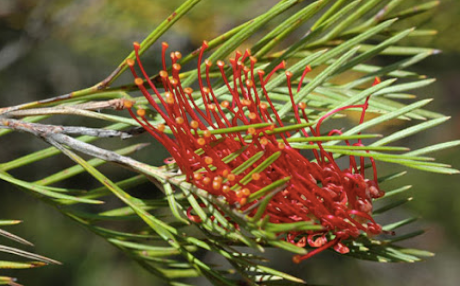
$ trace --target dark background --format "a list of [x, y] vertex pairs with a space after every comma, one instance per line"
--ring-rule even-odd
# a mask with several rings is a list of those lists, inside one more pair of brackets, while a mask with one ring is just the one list
[[[177, 0], [139, 0], [135, 1], [113, 0], [48, 1], [44, 0], [0, 0], [0, 107], [46, 98], [90, 86], [106, 77], [132, 49], [131, 42], [141, 40], [182, 2]], [[381, 264], [357, 261], [330, 253], [324, 253], [299, 265], [292, 265], [290, 255], [272, 256], [279, 268], [301, 276], [311, 283], [341, 285], [458, 285], [460, 277], [460, 199], [459, 176], [439, 175], [410, 170], [409, 174], [394, 184], [413, 184], [410, 194], [415, 197], [412, 202], [396, 210], [394, 215], [398, 217], [420, 215], [423, 219], [419, 226], [427, 230], [426, 234], [409, 242], [409, 246], [423, 248], [435, 252], [436, 256], [420, 263], [410, 264]], [[101, 239], [88, 232], [43, 203], [0, 180], [0, 219], [24, 219], [24, 224], [7, 229], [35, 242], [35, 252], [63, 261], [64, 265], [13, 272], [26, 285], [57, 285], [80, 286], [110, 285], [114, 286], [137, 285], [158, 285], [147, 272]], [[450, 121], [423, 134], [405, 140], [402, 144], [410, 147], [436, 143], [460, 138], [460, 34], [460, 0], [442, 1], [434, 16], [424, 15], [414, 22], [425, 28], [438, 29], [439, 35], [415, 43], [441, 49], [443, 53], [430, 58], [412, 68], [418, 72], [439, 79], [427, 88], [413, 91], [420, 98], [435, 98], [429, 109], [453, 116]], [[222, 32], [266, 10], [274, 1], [248, 0], [218, 1], [204, 0], [188, 16], [181, 20], [161, 39], [169, 42], [171, 48], [186, 52], [198, 47], [203, 39], [210, 39]], [[1, 138], [0, 163], [45, 147], [43, 142], [21, 134]], [[71, 163], [62, 157], [48, 162], [47, 168], [28, 168], [24, 171], [30, 180], [42, 178], [52, 169], [58, 170]], [[460, 168], [460, 152], [458, 148], [437, 153], [438, 160]], [[157, 70], [159, 45], [155, 45], [144, 57], [151, 70]], [[165, 153], [144, 151], [136, 155], [138, 159], [150, 162], [161, 162]], [[395, 166], [380, 166], [381, 175]], [[87, 181], [88, 188], [97, 184], [93, 181]], [[73, 119], [68, 119], [65, 124], [73, 125]]]

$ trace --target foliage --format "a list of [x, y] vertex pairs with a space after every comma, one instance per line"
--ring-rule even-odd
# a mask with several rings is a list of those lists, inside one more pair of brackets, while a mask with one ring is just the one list
[[[31, 261], [0, 261], [0, 269], [26, 269], [40, 267], [44, 266], [48, 264], [61, 264], [58, 261], [39, 255], [32, 253], [16, 248], [5, 245], [0, 245], [0, 252], [12, 254], [24, 258], [31, 259]], [[33, 244], [26, 240], [16, 235], [2, 229], [0, 229], [0, 236], [11, 240], [23, 245], [29, 246], [33, 246]], [[0, 285], [11, 285], [15, 286], [20, 284], [16, 283], [14, 278], [4, 276], [0, 276]], [[0, 220], [0, 226], [7, 226], [19, 224], [22, 221], [14, 220]]]
[[[287, 231], [294, 232], [316, 227], [306, 223], [290, 224], [274, 224], [267, 221], [248, 218], [242, 211], [226, 204], [216, 197], [186, 181], [173, 163], [156, 168], [125, 156], [144, 148], [145, 144], [135, 144], [112, 152], [92, 145], [108, 137], [120, 137], [129, 140], [138, 133], [138, 123], [122, 111], [110, 112], [106, 109], [122, 109], [124, 100], [135, 100], [137, 105], [145, 107], [147, 102], [144, 98], [134, 97], [138, 84], [116, 86], [118, 77], [128, 68], [126, 60], [136, 58], [132, 51], [109, 77], [94, 86], [58, 97], [0, 109], [1, 135], [6, 136], [12, 131], [22, 131], [43, 139], [52, 147], [0, 164], [0, 178], [21, 188], [53, 206], [65, 215], [107, 240], [145, 268], [171, 285], [187, 285], [180, 279], [204, 276], [215, 285], [233, 285], [242, 281], [250, 285], [281, 285], [305, 283], [301, 279], [265, 266], [263, 258], [249, 249], [261, 252], [270, 247], [276, 247], [295, 254], [305, 255], [309, 250], [280, 239], [279, 234]], [[371, 157], [376, 160], [437, 173], [452, 174], [458, 171], [444, 164], [434, 162], [425, 154], [459, 145], [459, 141], [443, 143], [410, 151], [398, 146], [387, 145], [440, 124], [449, 118], [422, 108], [431, 101], [426, 99], [407, 104], [415, 98], [408, 91], [424, 87], [433, 81], [406, 68], [438, 52], [434, 49], [397, 45], [404, 39], [430, 35], [429, 31], [412, 28], [403, 29], [401, 23], [436, 6], [437, 2], [427, 2], [405, 10], [397, 10], [401, 0], [331, 1], [325, 0], [306, 3], [302, 1], [282, 0], [259, 16], [209, 41], [206, 56], [212, 61], [228, 58], [239, 46], [250, 45], [252, 54], [258, 60], [256, 68], [270, 71], [284, 60], [291, 63], [292, 80], [299, 80], [306, 63], [313, 68], [313, 73], [307, 75], [305, 88], [295, 96], [296, 102], [306, 101], [314, 125], [330, 111], [360, 102], [372, 94], [368, 110], [373, 116], [362, 124], [355, 124], [340, 135], [322, 139], [325, 149], [337, 158], [344, 156]], [[419, 235], [421, 230], [402, 235], [373, 237], [363, 233], [357, 238], [342, 242], [351, 250], [347, 255], [362, 259], [384, 262], [414, 262], [432, 254], [422, 250], [399, 247], [395, 243]], [[33, 183], [24, 175], [12, 176], [11, 171], [59, 154], [61, 152], [77, 164]], [[291, 126], [295, 119], [287, 87], [282, 87], [286, 77], [280, 73], [266, 86], [284, 122]], [[145, 53], [159, 38], [200, 1], [190, 0], [185, 2], [150, 34], [141, 44], [140, 54]], [[401, 172], [379, 177], [379, 181], [386, 190], [386, 195], [380, 199], [382, 206], [372, 213], [381, 214], [407, 202], [411, 199], [392, 200], [393, 196], [408, 190], [408, 186], [392, 187], [393, 180], [405, 174]], [[358, 139], [361, 133], [383, 124], [390, 120], [413, 123], [407, 127], [378, 139], [372, 133], [367, 137], [368, 147], [343, 145], [346, 139]], [[98, 119], [106, 125], [103, 129], [36, 124], [58, 115], [72, 115]], [[136, 173], [125, 180], [114, 182], [98, 168], [109, 161], [126, 167]], [[62, 188], [62, 183], [85, 171], [104, 186], [87, 191], [85, 187]], [[166, 196], [145, 199], [130, 190], [152, 181]], [[208, 265], [202, 258], [202, 252], [212, 252], [226, 259], [228, 265]], [[199, 75], [195, 68], [180, 74], [184, 87], [195, 84]], [[404, 57], [384, 67], [373, 64], [372, 59], [379, 55]], [[383, 226], [384, 231], [390, 232], [413, 222], [417, 218], [408, 218]], [[306, 31], [303, 37], [287, 47], [279, 47], [283, 41], [298, 30]], [[353, 118], [356, 112], [342, 112], [327, 124], [344, 127], [343, 114]], [[217, 79], [214, 85], [218, 98], [228, 99], [230, 95], [216, 86], [225, 84]], [[183, 66], [195, 59], [199, 53], [194, 51], [178, 60]], [[260, 29], [274, 21], [276, 25], [270, 33], [261, 37], [257, 34]], [[116, 197], [124, 204], [113, 208], [101, 206]], [[260, 206], [271, 199], [270, 192], [276, 191], [274, 186], [264, 189], [265, 199], [261, 200]], [[192, 224], [186, 210], [191, 210], [199, 216], [201, 222]], [[155, 112], [148, 121], [155, 126], [164, 122]], [[300, 126], [293, 126], [292, 139], [303, 137]], [[309, 149], [311, 141], [297, 140], [297, 148]], [[384, 78], [383, 84], [369, 87], [375, 77]], [[122, 226], [127, 220], [136, 228], [128, 231]], [[230, 132], [227, 128], [215, 128], [213, 132], [224, 134]], [[237, 223], [240, 229], [229, 223], [226, 217]], [[96, 158], [85, 159], [75, 152]], [[237, 132], [245, 133], [250, 127], [246, 126]], [[151, 80], [158, 83], [159, 75], [154, 75]], [[75, 139], [69, 135], [83, 135]], [[199, 107], [206, 109], [203, 102]]]

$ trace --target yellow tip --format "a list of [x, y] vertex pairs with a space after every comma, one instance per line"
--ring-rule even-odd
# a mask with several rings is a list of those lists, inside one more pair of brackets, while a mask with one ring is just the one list
[[191, 126], [194, 130], [195, 129], [199, 127], [199, 123], [197, 121], [193, 120], [190, 122], [190, 128]]
[[177, 117], [175, 120], [176, 123], [179, 124], [183, 124], [184, 122], [184, 118], [180, 117]]
[[213, 160], [211, 157], [205, 157], [204, 162], [205, 160], [205, 163], [209, 165], [210, 164], [212, 164]]
[[226, 66], [225, 65], [225, 63], [223, 61], [219, 60], [217, 62], [217, 66], [222, 67]]
[[126, 62], [127, 65], [131, 67], [135, 65], [135, 61], [132, 59], [127, 59]]
[[139, 86], [142, 86], [144, 82], [143, 79], [139, 78], [135, 78], [134, 83]]
[[144, 117], [146, 113], [144, 109], [138, 109], [137, 111], [137, 115], [141, 117]]
[[217, 181], [214, 181], [212, 184], [213, 189], [215, 190], [219, 190], [221, 187], [221, 183]]
[[206, 144], [206, 140], [203, 138], [199, 138], [197, 141], [198, 144], [202, 146]]
[[205, 130], [203, 133], [204, 137], [208, 137], [206, 138], [211, 137], [211, 132], [209, 130]]
[[231, 174], [228, 174], [227, 178], [229, 181], [233, 181], [237, 178], [236, 177], [234, 174], [230, 173]]
[[124, 99], [123, 102], [124, 109], [125, 108], [129, 109], [133, 107], [134, 103], [133, 101], [128, 100]]
[[228, 101], [224, 101], [222, 102], [221, 103], [221, 107], [226, 108], [229, 106], [229, 102]]
[[168, 76], [168, 72], [167, 72], [163, 70], [159, 72], [160, 77], [165, 78], [169, 77]]
[[301, 261], [301, 256], [299, 255], [294, 255], [292, 259], [294, 263], [299, 264]]
[[202, 182], [203, 182], [203, 184], [207, 185], [208, 184], [212, 181], [211, 180], [209, 177], [205, 177]]
[[177, 63], [176, 62], [173, 66], [173, 69], [177, 71], [181, 70], [181, 65]]
[[184, 92], [187, 94], [191, 94], [193, 91], [193, 89], [189, 87], [185, 87], [187, 88], [184, 88]]

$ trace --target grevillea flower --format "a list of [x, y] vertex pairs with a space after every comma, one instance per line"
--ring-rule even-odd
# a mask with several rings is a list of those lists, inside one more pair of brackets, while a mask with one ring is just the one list
[[[145, 110], [139, 108], [136, 115], [132, 110], [133, 102], [126, 101], [125, 105], [134, 119], [169, 151], [181, 172], [185, 175], [187, 181], [213, 195], [225, 198], [230, 206], [248, 212], [250, 217], [257, 213], [260, 201], [265, 196], [264, 189], [277, 190], [263, 210], [262, 217], [273, 223], [311, 222], [320, 226], [317, 230], [298, 231], [279, 234], [287, 241], [302, 247], [308, 245], [316, 249], [307, 254], [294, 256], [294, 261], [299, 262], [323, 250], [331, 247], [343, 254], [350, 250], [340, 242], [345, 239], [355, 238], [363, 232], [373, 235], [380, 234], [382, 230], [372, 217], [372, 200], [383, 195], [378, 185], [375, 163], [371, 157], [374, 179], [365, 178], [363, 157], [357, 158], [350, 156], [348, 168], [340, 168], [331, 153], [325, 151], [318, 137], [324, 134], [321, 129], [322, 122], [337, 112], [350, 108], [361, 109], [360, 124], [364, 120], [369, 98], [362, 104], [342, 107], [331, 111], [311, 123], [306, 112], [306, 102], [295, 103], [294, 93], [301, 91], [303, 81], [310, 68], [306, 66], [297, 88], [293, 90], [292, 73], [285, 71], [286, 80], [293, 112], [297, 125], [285, 125], [272, 100], [266, 86], [271, 76], [285, 68], [284, 61], [267, 74], [262, 70], [255, 70], [256, 59], [247, 51], [243, 54], [238, 52], [230, 60], [231, 75], [224, 69], [226, 65], [222, 60], [216, 63], [221, 79], [225, 83], [226, 93], [232, 96], [231, 102], [219, 99], [211, 85], [210, 72], [213, 62], [204, 60], [206, 78], [198, 77], [200, 99], [194, 98], [192, 88], [182, 86], [179, 74], [181, 67], [177, 62], [182, 56], [177, 52], [171, 53], [172, 67], [170, 75], [167, 71], [165, 55], [168, 45], [163, 43], [163, 70], [159, 72], [164, 91], [159, 91], [146, 73], [139, 58], [140, 45], [135, 42], [134, 47], [141, 76], [136, 73], [134, 59], [127, 62], [135, 78], [134, 82], [153, 108], [164, 119], [164, 124], [152, 126], [145, 117]], [[317, 146], [312, 150], [315, 160], [309, 160], [290, 144], [292, 132], [300, 132], [309, 143]], [[198, 75], [202, 74], [202, 57], [208, 45], [205, 41], [201, 48], [198, 61]], [[191, 207], [187, 213], [190, 220], [200, 222], [199, 217], [191, 215]], [[337, 129], [327, 132], [329, 136], [342, 133]], [[166, 124], [172, 133], [172, 137], [164, 133]], [[364, 146], [359, 139], [355, 146]], [[380, 82], [377, 77], [373, 85]]]

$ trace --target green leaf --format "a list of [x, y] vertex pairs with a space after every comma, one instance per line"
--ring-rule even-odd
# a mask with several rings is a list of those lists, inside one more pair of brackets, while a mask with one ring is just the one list
[[388, 239], [388, 243], [393, 243], [406, 240], [423, 234], [426, 231], [422, 230], [418, 230], [407, 234], [395, 237], [389, 240]]
[[406, 173], [407, 175], [407, 171], [400, 171], [402, 172], [393, 173], [385, 176], [381, 176], [378, 178], [378, 182], [380, 183], [388, 181], [404, 176]]
[[411, 185], [407, 185], [390, 191], [385, 192], [385, 196], [379, 199], [379, 200], [384, 199], [386, 199], [393, 196], [404, 192], [412, 188], [412, 186]]
[[14, 225], [18, 224], [22, 222], [21, 220], [0, 220], [0, 226], [3, 226]]
[[398, 116], [406, 114], [406, 113], [419, 108], [427, 104], [433, 100], [431, 99], [426, 99], [411, 104], [397, 110], [378, 117], [363, 123], [343, 133], [343, 135], [352, 135], [367, 129], [368, 128], [382, 123], [388, 120], [395, 118], [399, 117]]
[[436, 7], [440, 4], [440, 1], [430, 1], [432, 2], [422, 3], [424, 4], [414, 6], [405, 10], [399, 12], [393, 15], [392, 17], [397, 17], [400, 19], [408, 18], [428, 11]]
[[30, 242], [18, 236], [4, 230], [0, 229], [0, 236], [1, 236], [5, 237], [9, 239], [25, 245], [33, 246], [34, 245]]
[[55, 199], [62, 199], [81, 203], [94, 204], [100, 204], [105, 203], [102, 201], [94, 200], [76, 197], [55, 192], [50, 191], [46, 189], [40, 185], [35, 183], [31, 183], [14, 178], [6, 173], [0, 171], [0, 179], [4, 180], [18, 186], [38, 194]]
[[281, 240], [271, 240], [267, 242], [273, 246], [280, 248], [293, 253], [303, 255], [308, 253], [309, 252], [305, 249], [297, 246], [291, 243]]
[[[292, 143], [313, 142], [324, 142], [340, 140], [341, 141], [349, 140], [368, 139], [369, 139], [381, 137], [383, 136], [379, 134], [361, 134], [357, 135], [351, 135], [345, 136], [341, 135], [325, 136], [317, 136], [305, 137], [287, 138], [286, 141]], [[279, 142], [282, 142], [282, 139], [280, 139]]]
[[388, 224], [382, 227], [383, 230], [387, 231], [391, 231], [401, 227], [409, 224], [419, 219], [415, 217], [411, 217], [411, 218], [404, 219], [400, 221], [394, 223]]
[[190, 222], [181, 216], [180, 213], [183, 212], [181, 205], [177, 202], [175, 198], [174, 193], [172, 186], [168, 183], [164, 183], [163, 185], [163, 189], [165, 193], [169, 205], [172, 213], [177, 220], [187, 225], [190, 225]]
[[388, 204], [377, 209], [373, 211], [373, 214], [376, 215], [381, 214], [389, 210], [397, 207], [411, 201], [414, 198], [410, 197], [408, 198], [402, 199]]
[[281, 179], [274, 182], [249, 195], [247, 199], [248, 202], [251, 202], [264, 196], [268, 193], [272, 192], [272, 191], [277, 189], [285, 185], [290, 179], [290, 177], [282, 179]]
[[426, 79], [422, 80], [413, 82], [396, 85], [383, 89], [375, 93], [375, 95], [379, 95], [389, 93], [396, 93], [405, 91], [409, 90], [413, 90], [419, 88], [425, 87], [425, 86], [429, 85], [435, 81], [435, 79]]
[[414, 156], [422, 155], [437, 151], [443, 150], [449, 148], [455, 147], [460, 145], [460, 140], [454, 140], [456, 141], [452, 141], [429, 146], [416, 150], [406, 153], [406, 155], [412, 156], [416, 155]]
[[18, 262], [4, 261], [0, 261], [0, 269], [24, 269], [40, 267], [47, 265], [47, 263], [39, 261], [33, 262]]
[[[47, 177], [39, 180], [33, 183], [39, 185], [50, 185], [57, 182], [70, 178], [85, 171], [81, 166], [75, 164], [75, 166], [68, 168]], [[145, 147], [145, 144], [134, 144], [136, 145], [129, 146], [115, 151], [117, 154], [124, 155], [130, 154], [137, 151], [141, 148]], [[98, 159], [92, 159], [88, 161], [93, 167], [99, 166], [106, 163], [104, 160]]]
[[322, 230], [323, 226], [316, 224], [312, 221], [302, 221], [304, 222], [285, 223], [281, 224], [273, 223], [268, 223], [264, 226], [266, 231], [278, 233], [279, 232], [301, 231], [318, 230]]
[[25, 251], [7, 246], [3, 245], [0, 245], [0, 252], [10, 253], [11, 254], [23, 257], [30, 259], [35, 260], [49, 264], [56, 264], [60, 265], [61, 263], [58, 261], [39, 255]]
[[417, 63], [434, 54], [436, 52], [426, 52], [413, 56], [414, 57], [405, 58], [395, 63], [388, 65], [384, 67], [379, 67], [371, 68], [369, 72], [364, 76], [345, 85], [344, 84], [344, 88], [348, 88], [348, 89], [352, 88], [357, 87], [370, 81], [374, 79], [375, 77], [389, 75], [394, 76], [394, 73], [401, 73], [401, 70], [406, 68]]
[[269, 157], [259, 164], [241, 179], [239, 183], [243, 185], [245, 185], [252, 181], [252, 176], [253, 174], [263, 172], [263, 171], [277, 160], [281, 154], [281, 151], [279, 151], [274, 153]]
[[16, 279], [14, 278], [2, 276], [0, 276], [0, 285], [6, 285], [19, 286], [23, 286], [21, 285], [17, 283], [16, 284]]
[[[268, 127], [272, 125], [273, 124], [267, 123], [260, 123], [258, 124], [244, 125], [240, 126], [230, 127], [225, 128], [213, 129], [210, 130], [211, 134], [227, 134], [234, 133], [247, 132], [249, 128], [259, 129]], [[199, 130], [201, 131], [198, 131], [198, 134], [203, 134], [203, 131]]]
[[250, 167], [254, 164], [261, 158], [263, 157], [264, 153], [263, 151], [260, 151], [248, 159], [240, 165], [232, 170], [232, 173], [236, 175], [238, 175], [245, 171], [246, 169]]
[[[435, 119], [425, 122], [424, 122], [414, 126], [398, 131], [382, 139], [371, 144], [370, 146], [381, 146], [401, 139], [406, 138], [411, 135], [415, 134], [438, 125], [450, 119], [450, 117], [442, 117], [440, 118]], [[406, 155], [408, 154], [407, 152]]]

